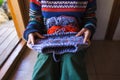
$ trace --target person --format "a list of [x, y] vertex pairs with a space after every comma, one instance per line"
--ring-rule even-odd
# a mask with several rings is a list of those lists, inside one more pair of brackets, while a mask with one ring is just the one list
[[[47, 33], [46, 23], [47, 19], [51, 18], [52, 17], [57, 17], [62, 15], [67, 16], [71, 16], [76, 18], [80, 29], [76, 35], [76, 36], [80, 36], [83, 35], [84, 37], [84, 43], [88, 42], [92, 37], [95, 32], [96, 28], [96, 13], [95, 15], [96, 7], [96, 0], [30, 0], [29, 18], [29, 22], [23, 35], [24, 37], [27, 41], [27, 45], [36, 43], [35, 42], [36, 38], [41, 38], [39, 39], [46, 38], [42, 35]], [[82, 50], [74, 54], [68, 53], [63, 54], [59, 56], [58, 54], [57, 57], [61, 59], [59, 62], [55, 62], [53, 59], [52, 54], [42, 54], [40, 53], [38, 54], [36, 63], [34, 67], [33, 75], [32, 76], [32, 80], [88, 80], [88, 77], [85, 65], [84, 59], [85, 53], [86, 55], [86, 50]]]

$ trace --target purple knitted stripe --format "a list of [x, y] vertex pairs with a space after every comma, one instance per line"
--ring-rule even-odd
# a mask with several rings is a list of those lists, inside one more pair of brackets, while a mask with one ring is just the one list
[[75, 17], [67, 16], [61, 16], [57, 17], [54, 17], [48, 18], [46, 22], [47, 28], [48, 29], [53, 26], [57, 25], [58, 26], [65, 26], [69, 25], [69, 24], [73, 26], [77, 26], [78, 25], [77, 21]]
[[83, 36], [76, 37], [75, 34], [76, 36], [76, 32], [69, 32], [65, 33], [51, 34], [47, 34], [43, 35], [47, 38], [41, 39], [37, 39], [35, 44], [34, 45], [30, 45], [33, 50], [43, 53], [47, 54], [48, 53], [63, 54], [67, 52], [75, 53], [76, 52], [80, 50], [88, 47], [88, 44], [87, 43], [83, 43]]

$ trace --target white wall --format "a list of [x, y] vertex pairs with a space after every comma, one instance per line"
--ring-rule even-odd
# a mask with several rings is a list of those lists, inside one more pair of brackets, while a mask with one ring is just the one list
[[96, 11], [97, 17], [97, 21], [98, 19], [97, 25], [97, 29], [95, 34], [93, 38], [95, 40], [104, 40], [105, 34], [106, 34], [106, 30], [107, 28], [110, 15], [113, 3], [114, 0], [97, 0], [97, 13]]
[[114, 35], [113, 40], [120, 40], [120, 18], [117, 26], [117, 28]]

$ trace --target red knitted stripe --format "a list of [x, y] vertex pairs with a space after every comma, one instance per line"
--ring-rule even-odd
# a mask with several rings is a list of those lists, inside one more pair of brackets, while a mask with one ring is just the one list
[[30, 0], [30, 2], [32, 2], [40, 6], [40, 2], [36, 0]]
[[52, 27], [48, 29], [47, 34], [52, 34], [56, 32], [60, 33], [58, 31], [63, 29], [64, 27], [64, 32], [78, 32], [80, 30], [76, 27], [72, 27], [71, 25], [68, 25], [63, 27], [61, 26], [52, 26]]
[[56, 32], [58, 30], [62, 28], [61, 26], [52, 26], [52, 27], [48, 29], [47, 34], [52, 34]]
[[56, 12], [69, 12], [67, 11], [74, 12], [84, 12], [85, 10], [85, 8], [69, 8], [71, 9], [65, 8], [42, 8], [42, 12], [43, 11]]

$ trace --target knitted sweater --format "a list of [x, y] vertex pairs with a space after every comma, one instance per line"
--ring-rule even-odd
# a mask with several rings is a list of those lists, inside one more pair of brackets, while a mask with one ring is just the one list
[[96, 27], [96, 19], [95, 15], [96, 5], [96, 0], [30, 0], [30, 4], [29, 15], [30, 17], [29, 22], [27, 26], [25, 31], [24, 32], [24, 37], [27, 41], [28, 37], [28, 34], [34, 32], [38, 32], [42, 34], [46, 33], [47, 28], [46, 27], [46, 21], [48, 18], [61, 16], [62, 15], [75, 17], [77, 20], [79, 24], [77, 24], [81, 27], [84, 27], [89, 29], [91, 31], [92, 35], [94, 34]]

